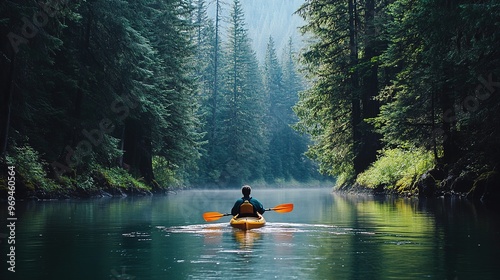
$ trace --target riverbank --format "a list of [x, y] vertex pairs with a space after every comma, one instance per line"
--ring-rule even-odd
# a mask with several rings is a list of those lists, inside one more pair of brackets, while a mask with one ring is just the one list
[[500, 201], [500, 174], [495, 170], [477, 170], [457, 168], [458, 163], [452, 166], [446, 167], [439, 166], [428, 170], [421, 174], [415, 175], [409, 184], [401, 185], [401, 181], [394, 181], [388, 184], [380, 184], [376, 186], [369, 186], [361, 184], [357, 181], [350, 184], [344, 184], [336, 187], [336, 191], [349, 193], [383, 195], [395, 195], [407, 197], [438, 197], [455, 196], [490, 205], [493, 205]]
[[[113, 186], [109, 185], [103, 186], [94, 186], [90, 188], [83, 188], [78, 186], [74, 186], [67, 188], [60, 186], [50, 189], [45, 189], [38, 186], [28, 186], [21, 180], [16, 180], [15, 189], [15, 199], [34, 200], [46, 200], [77, 199], [97, 198], [108, 197], [116, 197], [139, 196], [153, 195], [152, 190], [139, 188], [132, 185], [126, 186]], [[7, 197], [9, 190], [2, 186], [0, 189], [0, 194], [2, 198]], [[156, 193], [167, 193], [168, 189], [164, 191]]]
[[25, 170], [15, 165], [0, 164], [0, 170], [7, 170], [0, 175], [0, 194], [2, 198], [12, 196], [16, 199], [41, 200], [52, 199], [70, 199], [89, 198], [110, 197], [143, 196], [152, 195], [155, 193], [162, 194], [167, 193], [172, 190], [166, 187], [162, 187], [157, 184], [149, 185], [144, 182], [140, 179], [135, 178], [125, 170], [120, 168], [96, 168], [86, 176], [55, 176], [52, 178], [42, 169], [37, 172], [34, 170]]
[[[0, 194], [3, 199], [13, 193], [16, 199], [44, 200], [49, 199], [79, 199], [109, 197], [144, 196], [149, 196], [157, 194], [165, 194], [188, 188], [185, 186], [167, 187], [156, 184], [152, 186], [147, 184], [141, 179], [135, 178], [125, 170], [120, 168], [98, 168], [88, 176], [84, 178], [77, 176], [72, 177], [60, 176], [53, 179], [43, 177], [25, 176], [21, 170], [3, 164], [0, 169], [11, 171], [0, 174]], [[368, 186], [357, 181], [343, 183], [333, 189], [338, 192], [357, 194], [386, 195], [394, 195], [406, 197], [431, 197], [454, 196], [460, 197], [491, 205], [500, 200], [500, 174], [495, 170], [487, 170], [475, 171], [469, 168], [459, 168], [459, 163], [447, 167], [437, 166], [428, 170], [413, 174], [410, 179], [404, 176], [400, 177], [394, 176], [393, 180], [387, 183]], [[262, 181], [251, 183], [252, 186], [260, 189], [267, 188], [284, 188], [303, 187], [304, 183], [294, 181], [288, 182], [284, 181], [271, 184]], [[333, 186], [335, 182], [314, 181], [306, 186], [323, 186], [328, 183]]]
[[[16, 199], [35, 200], [48, 200], [81, 199], [111, 197], [143, 196], [162, 195], [179, 191], [191, 188], [196, 189], [231, 189], [230, 186], [222, 184], [216, 185], [189, 186], [178, 184], [173, 184], [166, 186], [161, 185], [154, 181], [148, 185], [142, 178], [136, 178], [126, 170], [118, 167], [112, 168], [96, 167], [85, 175], [68, 175], [51, 177], [47, 172], [34, 172], [33, 168], [25, 169], [12, 165], [0, 164], [0, 170], [14, 169], [11, 177], [7, 172], [0, 173], [0, 200], [9, 196], [9, 180], [13, 186], [11, 188]], [[294, 180], [285, 181], [283, 180], [270, 183], [261, 180], [248, 183], [257, 189], [278, 189], [306, 187], [311, 187], [334, 186], [334, 180], [324, 180], [310, 180], [306, 182], [301, 182]], [[241, 186], [233, 186], [232, 188], [238, 188]]]

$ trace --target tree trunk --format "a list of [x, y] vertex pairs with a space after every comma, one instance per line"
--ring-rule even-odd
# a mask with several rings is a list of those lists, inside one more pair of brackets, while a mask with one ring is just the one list
[[215, 30], [215, 37], [214, 60], [214, 74], [213, 89], [212, 108], [211, 123], [212, 121], [211, 133], [209, 136], [209, 143], [211, 142], [213, 144], [209, 144], [209, 154], [212, 155], [214, 151], [213, 150], [214, 145], [216, 136], [217, 109], [218, 85], [218, 62], [219, 40], [219, 23], [220, 19], [219, 17], [220, 7], [219, 0], [216, 0], [216, 14], [215, 23], [216, 21]]
[[[353, 153], [354, 157], [353, 162], [354, 171], [356, 175], [363, 171], [360, 162], [360, 146], [362, 143], [362, 137], [359, 125], [362, 121], [361, 110], [361, 103], [358, 90], [359, 88], [359, 80], [358, 71], [356, 68], [351, 75], [351, 111], [352, 131]], [[355, 0], [348, 0], [349, 31], [350, 64], [352, 68], [356, 67], [358, 64], [358, 53], [356, 21], [357, 21], [356, 14], [356, 4]]]
[[[0, 106], [0, 156], [2, 157], [6, 155], [8, 144], [8, 136], [10, 128], [11, 116], [11, 107], [14, 88], [15, 59], [16, 57], [14, 53], [11, 58], [9, 63], [4, 55], [5, 61], [1, 64], [7, 66], [5, 65], [9, 64], [8, 71], [2, 72], [0, 79], [2, 86], [2, 102]], [[6, 69], [7, 67], [3, 68]], [[7, 45], [7, 43], [4, 44]]]
[[361, 91], [362, 127], [359, 128], [362, 132], [360, 147], [357, 166], [358, 171], [364, 171], [376, 160], [377, 152], [381, 148], [380, 135], [374, 132], [374, 127], [363, 120], [378, 116], [380, 109], [379, 102], [374, 99], [378, 92], [378, 68], [377, 64], [371, 62], [372, 58], [376, 56], [377, 52], [374, 45], [375, 35], [374, 19], [375, 11], [375, 7], [374, 0], [367, 0], [365, 7], [365, 21], [364, 54], [363, 60], [366, 65], [371, 65], [363, 70]]
[[[458, 147], [455, 142], [456, 137], [455, 136], [454, 128], [456, 124], [456, 117], [443, 117], [441, 125], [443, 132], [443, 156], [441, 159], [441, 163], [445, 164], [449, 164], [454, 163], [456, 159], [460, 157], [460, 151]], [[455, 114], [452, 100], [450, 97], [451, 93], [451, 89], [446, 88], [442, 90], [442, 92], [440, 100], [442, 112], [446, 115], [448, 111], [453, 113], [451, 114]]]
[[132, 174], [143, 177], [146, 184], [153, 185], [154, 176], [152, 166], [152, 151], [151, 128], [143, 126], [148, 121], [132, 120], [125, 121], [124, 145], [124, 152], [123, 161], [124, 165], [128, 165]]
[[[454, 107], [454, 98], [456, 89], [454, 83], [446, 81], [442, 86], [439, 96], [440, 105], [443, 115], [441, 119], [441, 127], [443, 131], [443, 156], [441, 159], [441, 163], [445, 164], [451, 164], [455, 163], [457, 159], [461, 157], [461, 152], [459, 146], [456, 142], [457, 138], [455, 130], [457, 124], [456, 113]], [[444, 64], [442, 67], [442, 72], [445, 77], [455, 77], [454, 65]], [[448, 10], [449, 13], [453, 13], [459, 1], [453, 0], [446, 0], [444, 9]]]

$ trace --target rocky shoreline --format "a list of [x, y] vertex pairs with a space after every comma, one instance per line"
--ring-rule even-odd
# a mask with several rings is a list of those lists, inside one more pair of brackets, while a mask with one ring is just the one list
[[495, 206], [500, 199], [500, 175], [497, 171], [475, 172], [454, 172], [453, 170], [449, 172], [437, 168], [428, 171], [419, 177], [414, 184], [412, 190], [398, 191], [393, 188], [388, 188], [385, 186], [379, 186], [376, 188], [369, 188], [356, 183], [349, 186], [341, 186], [336, 191], [346, 193], [380, 195], [395, 195], [405, 197], [423, 197], [427, 198], [438, 197], [458, 197], [485, 204]]

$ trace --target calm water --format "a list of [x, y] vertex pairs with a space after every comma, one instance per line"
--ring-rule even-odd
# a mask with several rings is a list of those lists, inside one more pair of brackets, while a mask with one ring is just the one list
[[[29, 202], [19, 205], [16, 232], [16, 273], [8, 273], [5, 260], [7, 252], [6, 239], [2, 239], [0, 279], [500, 279], [500, 220], [496, 214], [462, 200], [440, 199], [425, 200], [393, 199], [331, 194], [328, 189], [301, 189], [297, 190], [254, 190], [254, 195], [268, 208], [278, 204], [290, 202], [295, 204], [294, 212], [283, 214], [268, 211], [265, 215], [268, 223], [264, 228], [247, 232], [235, 230], [228, 226], [229, 216], [214, 223], [204, 223], [201, 214], [206, 211], [228, 212], [240, 191], [188, 191], [164, 197], [124, 198], [101, 199], [78, 201]], [[1, 204], [1, 223], [6, 223], [6, 204]], [[4, 238], [7, 227], [3, 226], [0, 232]]]

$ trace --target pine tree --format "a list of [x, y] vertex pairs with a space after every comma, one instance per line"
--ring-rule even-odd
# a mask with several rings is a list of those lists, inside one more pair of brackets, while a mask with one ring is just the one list
[[240, 185], [242, 181], [262, 176], [263, 162], [263, 155], [265, 148], [262, 127], [262, 108], [261, 83], [257, 60], [255, 54], [251, 49], [245, 26], [244, 17], [240, 2], [235, 0], [231, 11], [228, 32], [228, 40], [226, 45], [224, 77], [224, 87], [223, 97], [224, 104], [221, 113], [223, 120], [219, 145], [221, 152], [221, 161], [222, 165], [221, 176], [229, 185]]
[[299, 99], [299, 93], [303, 91], [306, 87], [303, 77], [298, 73], [297, 66], [297, 60], [292, 39], [293, 38], [289, 38], [288, 44], [283, 51], [284, 58], [282, 62], [283, 76], [283, 86], [285, 94], [284, 98], [285, 110], [283, 115], [286, 125], [283, 137], [287, 146], [285, 150], [284, 160], [288, 166], [288, 172], [291, 177], [299, 181], [306, 181], [311, 178], [319, 178], [316, 167], [311, 160], [304, 156], [310, 143], [308, 135], [302, 135], [293, 129], [293, 125], [299, 120], [293, 111], [293, 108]]
[[372, 99], [378, 93], [376, 60], [377, 50], [372, 44], [376, 37], [373, 14], [375, 9], [373, 1], [366, 1], [363, 8], [359, 7], [360, 3], [354, 0], [338, 1], [315, 0], [309, 1], [300, 8], [298, 12], [308, 23], [302, 28], [302, 32], [314, 34], [316, 40], [302, 56], [313, 85], [310, 89], [302, 93], [296, 111], [300, 119], [297, 125], [298, 129], [313, 136], [314, 145], [308, 150], [308, 155], [320, 163], [320, 171], [339, 177], [338, 184], [351, 183], [358, 174], [367, 168], [376, 157], [378, 138], [370, 124], [365, 119], [377, 116], [379, 104]]
[[159, 68], [156, 73], [158, 89], [152, 95], [150, 101], [151, 111], [155, 113], [151, 122], [154, 126], [153, 143], [153, 154], [163, 157], [169, 164], [169, 169], [177, 173], [178, 177], [183, 173], [195, 166], [195, 162], [198, 158], [202, 134], [199, 130], [200, 125], [196, 83], [193, 77], [193, 66], [194, 51], [191, 39], [193, 26], [190, 20], [193, 9], [187, 1], [178, 0], [160, 3], [158, 16], [154, 18], [153, 27], [150, 34], [154, 34], [151, 40], [153, 47], [158, 53]]
[[213, 20], [208, 19], [206, 4], [204, 0], [198, 0], [196, 4], [194, 25], [196, 29], [195, 35], [196, 59], [194, 65], [199, 87], [198, 91], [200, 107], [200, 115], [202, 118], [202, 125], [199, 131], [204, 133], [204, 143], [200, 160], [197, 165], [198, 172], [192, 172], [191, 177], [192, 183], [199, 184], [204, 184], [215, 181], [217, 176], [213, 172], [218, 168], [215, 160], [217, 147], [216, 132], [218, 125], [217, 118], [218, 112], [217, 105], [218, 99], [216, 95], [216, 61], [215, 57], [219, 56], [216, 52], [216, 34]]
[[[386, 101], [376, 122], [384, 136], [384, 142], [389, 146], [412, 146], [421, 147], [433, 151], [436, 159], [445, 166], [474, 158], [480, 165], [486, 163], [492, 167], [497, 163], [488, 156], [495, 154], [492, 149], [482, 150], [498, 138], [497, 130], [488, 125], [496, 122], [496, 118], [491, 114], [497, 106], [497, 100], [489, 95], [494, 89], [485, 77], [489, 75], [491, 82], [498, 72], [491, 66], [499, 60], [498, 52], [492, 50], [498, 45], [498, 38], [492, 28], [495, 16], [498, 15], [498, 6], [489, 1], [478, 3], [471, 1], [432, 1], [421, 3], [401, 0], [393, 2], [388, 8], [387, 34], [390, 39], [389, 48], [383, 53], [384, 67], [394, 74], [393, 78], [380, 95], [382, 100]], [[484, 107], [479, 105], [484, 97], [488, 100]], [[478, 138], [484, 139], [484, 145], [478, 145]], [[484, 90], [486, 84], [490, 84], [487, 90]]]
[[[43, 161], [52, 163], [54, 178], [61, 175], [72, 177], [77, 183], [79, 179], [92, 177], [102, 181], [101, 171], [122, 167], [143, 178], [146, 183], [156, 186], [152, 165], [155, 157], [167, 159], [169, 169], [179, 177], [183, 169], [187, 169], [199, 155], [200, 139], [198, 109], [195, 94], [196, 85], [192, 76], [193, 50], [190, 40], [190, 35], [194, 29], [189, 20], [192, 11], [188, 1], [111, 1], [72, 3], [60, 1], [56, 10], [47, 10], [47, 22], [37, 22], [45, 28], [30, 39], [29, 46], [20, 45], [9, 79], [20, 85], [15, 94], [2, 96], [13, 97], [9, 103], [19, 107], [15, 115], [1, 114], [15, 120], [11, 122], [2, 121], [2, 131], [9, 131], [10, 151], [15, 150], [15, 146], [31, 146], [43, 157]], [[34, 11], [41, 7], [14, 5], [5, 10], [11, 13], [8, 18], [24, 18], [15, 11], [22, 9]]]
[[355, 83], [356, 77], [354, 61], [357, 57], [352, 55], [356, 51], [353, 47], [355, 34], [352, 11], [348, 13], [348, 2], [342, 1], [334, 4], [329, 1], [309, 1], [300, 8], [298, 12], [308, 22], [301, 30], [312, 34], [317, 38], [317, 43], [311, 45], [302, 57], [310, 78], [314, 82], [309, 89], [301, 93], [299, 102], [294, 109], [300, 119], [296, 126], [300, 131], [310, 134], [314, 143], [308, 150], [307, 155], [319, 163], [320, 172], [339, 177], [338, 181], [352, 180], [354, 173], [353, 160], [355, 156], [355, 146], [353, 125], [357, 120], [353, 121], [355, 114], [353, 104], [357, 97]]
[[270, 144], [268, 156], [269, 158], [267, 179], [272, 181], [274, 179], [283, 179], [287, 177], [286, 167], [284, 165], [288, 163], [284, 161], [283, 157], [285, 146], [284, 141], [289, 139], [284, 139], [284, 130], [286, 130], [287, 122], [285, 114], [286, 110], [285, 95], [283, 81], [283, 73], [277, 57], [276, 51], [273, 38], [269, 37], [264, 64], [264, 85], [269, 106], [266, 124]]

